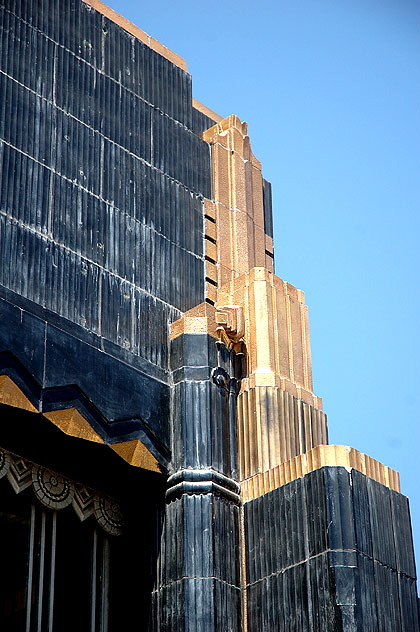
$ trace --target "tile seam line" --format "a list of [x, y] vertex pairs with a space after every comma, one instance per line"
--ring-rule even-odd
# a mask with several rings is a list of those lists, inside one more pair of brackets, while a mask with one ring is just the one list
[[[48, 165], [45, 164], [3, 138], [0, 138], [0, 143], [3, 143], [14, 150], [61, 178], [65, 181], [76, 186], [76, 187], [90, 195], [96, 199], [117, 211], [134, 222], [147, 228], [155, 234], [174, 246], [204, 263], [205, 255], [201, 256], [179, 245], [162, 233], [153, 228], [147, 224], [131, 216], [127, 212], [112, 204], [100, 196], [67, 177]], [[38, 231], [25, 224], [28, 228], [59, 245], [61, 244], [55, 241], [51, 234]], [[0, 212], [20, 224], [21, 221], [0, 208]]]
[[[176, 382], [172, 381], [174, 380], [172, 378], [170, 385], [170, 389], [175, 389], [181, 385], [195, 385], [199, 386], [209, 382], [209, 380], [199, 380], [195, 381], [191, 380], [183, 380]], [[188, 469], [201, 469], [199, 468], [185, 468]]]
[[49, 242], [66, 251], [78, 257], [84, 261], [94, 266], [100, 270], [120, 280], [145, 294], [166, 306], [167, 306], [180, 312], [181, 316], [184, 312], [178, 308], [160, 298], [155, 296], [145, 289], [141, 287], [113, 272], [105, 268], [99, 264], [85, 256], [80, 254], [68, 247], [53, 240], [49, 239], [42, 233], [33, 229], [29, 226], [20, 220], [16, 220], [0, 209], [0, 214], [9, 219], [14, 223], [26, 229], [30, 232], [45, 239], [48, 239]]
[[152, 593], [159, 593], [163, 589], [168, 588], [178, 583], [186, 580], [190, 580], [194, 581], [199, 580], [214, 580], [225, 586], [227, 586], [239, 591], [242, 591], [242, 588], [240, 586], [233, 584], [215, 576], [182, 576], [182, 577], [164, 584], [163, 584], [157, 588], [153, 589]]
[[[255, 222], [252, 212], [235, 207], [230, 206], [221, 201], [217, 199], [206, 198], [204, 195], [203, 198], [208, 200], [216, 206], [220, 206], [229, 211], [240, 213], [249, 217], [253, 220], [256, 226], [263, 229], [265, 236], [270, 237], [269, 233], [266, 233], [264, 229], [265, 227], [260, 225]], [[211, 217], [210, 220], [211, 222], [217, 225], [217, 221], [212, 221]], [[217, 244], [217, 239], [216, 242]]]
[[[107, 136], [98, 130], [92, 127], [85, 122], [79, 119], [73, 114], [56, 105], [52, 100], [48, 99], [22, 83], [1, 69], [0, 68], [0, 73], [15, 83], [42, 100], [54, 108], [91, 131], [101, 138], [111, 143], [127, 154], [168, 178], [175, 183], [179, 185], [200, 199], [204, 199], [206, 196], [201, 192], [196, 191], [190, 188], [186, 185], [161, 169], [150, 163], [144, 158], [132, 152]], [[186, 131], [190, 131], [187, 127]]]
[[[267, 579], [277, 577], [290, 570], [291, 569], [311, 561], [320, 557], [323, 555], [331, 553], [354, 553], [374, 562], [377, 562], [381, 566], [395, 572], [399, 575], [401, 575], [410, 579], [414, 580], [417, 579], [400, 570], [398, 570], [363, 552], [353, 549], [329, 549], [312, 556], [310, 556], [294, 564], [285, 567], [258, 579], [253, 582], [246, 584], [245, 588], [252, 587]], [[330, 568], [342, 567], [347, 568], [357, 568], [359, 567], [356, 565], [336, 564], [332, 564]]]
[[[167, 59], [186, 72], [188, 72], [187, 61], [177, 53], [163, 44], [158, 40], [141, 29], [129, 20], [107, 5], [100, 1], [96, 2], [93, 0], [83, 0], [90, 8], [99, 13], [104, 17], [115, 24], [140, 41], [156, 52], [161, 56]], [[156, 49], [156, 45], [164, 49], [179, 61], [173, 61], [166, 55]], [[131, 31], [132, 28], [140, 32], [144, 38], [149, 41], [146, 42], [140, 37]], [[104, 12], [103, 9], [110, 10], [112, 15], [111, 17]], [[118, 21], [121, 20], [127, 25], [125, 26]]]
[[[202, 139], [183, 123], [177, 119], [171, 116], [166, 112], [129, 88], [125, 86], [116, 79], [107, 74], [104, 70], [96, 67], [88, 61], [84, 59], [66, 47], [50, 37], [38, 28], [6, 8], [5, 11], [34, 31], [42, 35], [46, 39], [64, 50], [80, 61], [88, 66], [103, 76], [107, 77], [114, 83], [124, 90], [135, 96], [145, 103], [161, 113], [166, 117], [172, 120], [181, 126], [187, 131], [201, 139]], [[148, 48], [159, 55], [159, 53], [140, 40], [138, 40]], [[177, 65], [167, 60], [170, 64]], [[190, 76], [191, 76], [187, 71], [183, 71]], [[130, 36], [136, 38], [131, 33]], [[124, 30], [124, 27], [119, 27]], [[160, 56], [166, 59], [166, 58], [161, 55]]]
[[[177, 371], [181, 371], [187, 369], [208, 369], [210, 365], [206, 365], [204, 364], [202, 365], [196, 365], [198, 366], [192, 365], [184, 365], [174, 370], [171, 372], [176, 373]], [[185, 334], [185, 333], [182, 335], [208, 335], [206, 334]]]

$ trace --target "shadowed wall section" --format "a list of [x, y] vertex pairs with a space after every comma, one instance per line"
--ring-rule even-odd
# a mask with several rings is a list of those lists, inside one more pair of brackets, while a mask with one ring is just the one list
[[237, 478], [237, 451], [235, 425], [236, 397], [242, 370], [241, 357], [217, 340], [209, 324], [214, 322], [214, 309], [204, 303], [197, 325], [202, 325], [202, 333], [197, 327], [194, 333], [183, 333], [189, 325], [181, 321], [175, 324], [172, 334], [171, 357], [174, 384], [172, 413], [173, 418], [171, 475], [168, 480], [167, 500], [161, 543], [158, 583], [153, 594], [154, 606], [154, 630], [171, 632], [217, 630], [242, 631], [242, 607], [240, 537], [240, 488]]
[[[183, 60], [99, 2], [43, 0], [35, 5], [17, 1], [1, 3], [0, 99], [0, 258], [9, 263], [0, 268], [0, 298], [3, 317], [0, 329], [0, 352], [12, 354], [14, 361], [34, 378], [36, 386], [31, 394], [22, 377], [17, 384], [39, 411], [76, 408], [105, 442], [137, 439], [135, 425], [150, 435], [158, 450], [168, 450], [169, 384], [168, 330], [170, 322], [205, 299], [203, 227], [204, 197], [211, 197], [210, 149], [198, 135], [210, 119], [192, 107], [191, 77]], [[83, 392], [85, 405], [77, 395], [64, 395], [68, 384]], [[6, 359], [2, 371], [17, 379]], [[134, 421], [134, 427], [116, 423], [121, 419]]]

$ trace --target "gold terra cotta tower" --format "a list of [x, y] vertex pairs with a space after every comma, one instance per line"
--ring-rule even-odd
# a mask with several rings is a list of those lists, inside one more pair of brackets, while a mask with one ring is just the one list
[[[377, 614], [366, 612], [360, 591], [374, 601], [375, 595], [397, 590], [391, 577], [380, 576], [379, 568], [386, 556], [381, 544], [383, 519], [390, 520], [388, 537], [397, 551], [402, 549], [398, 510], [399, 474], [350, 446], [328, 445], [327, 421], [322, 409], [322, 401], [313, 391], [308, 315], [303, 292], [273, 274], [273, 241], [264, 231], [263, 181], [260, 163], [252, 152], [246, 124], [233, 115], [219, 121], [202, 135], [212, 149], [213, 199], [205, 201], [206, 270], [207, 300], [172, 325], [172, 340], [183, 334], [207, 334], [245, 357], [245, 369], [237, 399], [236, 411], [238, 471], [242, 504], [240, 527], [242, 554], [242, 629], [250, 632], [256, 630], [330, 630], [394, 629], [395, 624], [408, 631], [416, 622], [415, 614], [402, 623], [404, 608], [416, 608], [410, 597], [401, 594], [400, 615], [389, 614], [381, 596], [373, 607]], [[368, 571], [356, 558], [365, 540], [371, 542], [367, 547], [380, 562]], [[304, 540], [305, 544], [297, 557], [287, 555]], [[334, 574], [332, 584], [326, 589], [326, 576]], [[318, 550], [313, 538], [326, 539]], [[366, 506], [360, 511], [360, 497], [365, 497]], [[306, 578], [298, 574], [303, 567]], [[325, 563], [331, 549], [331, 560]]]
[[[172, 326], [172, 340], [182, 333], [208, 333], [236, 350], [242, 350], [246, 357], [246, 375], [242, 378], [237, 411], [239, 473], [244, 501], [256, 497], [324, 465], [352, 467], [399, 492], [399, 473], [350, 447], [328, 445], [327, 421], [322, 409], [322, 400], [313, 391], [308, 311], [303, 292], [274, 274], [273, 239], [264, 232], [263, 186], [262, 167], [252, 152], [247, 125], [234, 115], [221, 120], [203, 134], [203, 138], [212, 147], [213, 191], [214, 199], [205, 201], [206, 276], [207, 302], [189, 312]], [[195, 102], [206, 113], [207, 108]]]

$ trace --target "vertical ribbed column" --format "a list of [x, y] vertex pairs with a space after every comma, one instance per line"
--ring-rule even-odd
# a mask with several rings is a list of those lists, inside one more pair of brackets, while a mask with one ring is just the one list
[[184, 334], [172, 340], [171, 359], [173, 376], [172, 427], [172, 473], [168, 480], [167, 500], [162, 534], [158, 585], [154, 593], [154, 630], [169, 632], [194, 632], [224, 631], [240, 632], [241, 626], [239, 519], [240, 489], [237, 482], [236, 459], [235, 404], [237, 395], [239, 371], [237, 356], [208, 334]]
[[327, 465], [245, 503], [245, 543], [247, 566], [247, 597], [249, 630], [261, 632], [360, 632], [418, 632], [420, 628], [417, 607], [416, 575], [407, 498], [351, 468]]

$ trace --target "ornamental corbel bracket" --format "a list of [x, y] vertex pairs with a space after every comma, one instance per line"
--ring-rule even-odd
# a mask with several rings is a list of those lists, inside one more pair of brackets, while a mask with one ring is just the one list
[[229, 348], [236, 347], [243, 339], [245, 332], [245, 324], [243, 308], [239, 305], [226, 305], [217, 307], [215, 317], [219, 339]]

